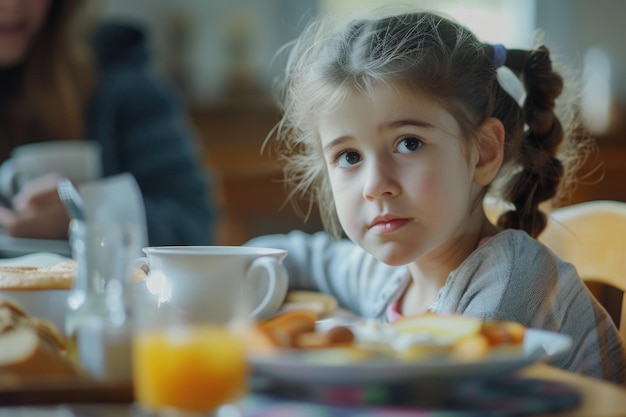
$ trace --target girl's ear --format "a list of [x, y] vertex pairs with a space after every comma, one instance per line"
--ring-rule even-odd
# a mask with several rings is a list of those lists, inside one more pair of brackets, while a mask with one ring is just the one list
[[481, 186], [485, 186], [491, 183], [495, 178], [502, 164], [503, 159], [505, 134], [504, 127], [500, 120], [496, 118], [490, 117], [479, 126], [476, 138], [475, 148], [478, 154], [475, 166], [474, 178], [474, 182]]

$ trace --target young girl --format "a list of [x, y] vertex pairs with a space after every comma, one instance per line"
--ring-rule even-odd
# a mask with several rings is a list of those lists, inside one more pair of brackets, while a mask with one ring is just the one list
[[[345, 233], [350, 240], [334, 240], [326, 232], [308, 236], [300, 232], [253, 239], [248, 245], [288, 248], [287, 264], [293, 288], [317, 290], [335, 295], [342, 306], [363, 316], [392, 321], [401, 316], [425, 313], [457, 313], [484, 318], [518, 321], [527, 326], [563, 333], [573, 337], [573, 348], [554, 362], [557, 367], [621, 383], [626, 382], [626, 354], [614, 324], [586, 289], [573, 266], [559, 259], [535, 239], [546, 226], [546, 217], [538, 207], [556, 196], [574, 159], [559, 159], [556, 152], [565, 150], [575, 156], [573, 128], [555, 115], [555, 100], [563, 89], [563, 80], [552, 68], [549, 52], [544, 46], [526, 52], [481, 43], [466, 27], [432, 13], [412, 12], [404, 14], [352, 21], [341, 30], [329, 34], [322, 23], [312, 24], [291, 48], [281, 92], [283, 116], [275, 132], [286, 166], [286, 177], [295, 187], [294, 192], [315, 197], [327, 229], [335, 239]], [[496, 184], [513, 209], [501, 214], [495, 226], [485, 216], [483, 201], [488, 191], [496, 191]], [[527, 96], [521, 105], [499, 84], [497, 69], [505, 65], [523, 81]]]

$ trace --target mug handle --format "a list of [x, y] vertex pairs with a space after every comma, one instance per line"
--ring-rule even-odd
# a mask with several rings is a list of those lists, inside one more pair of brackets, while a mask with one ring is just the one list
[[143, 270], [146, 274], [148, 274], [150, 269], [148, 257], [137, 257], [133, 262], [133, 267], [139, 269]]
[[250, 315], [258, 319], [264, 319], [276, 313], [280, 308], [286, 296], [288, 287], [288, 276], [286, 268], [281, 262], [270, 256], [264, 256], [254, 260], [249, 268], [247, 272], [247, 281], [254, 277], [259, 277], [258, 269], [264, 269], [269, 280], [267, 288], [267, 292], [260, 304], [253, 309]]
[[133, 268], [142, 269], [146, 274], [145, 285], [147, 289], [150, 293], [159, 295], [159, 301], [162, 302], [169, 300], [170, 294], [170, 290], [162, 276], [150, 274], [150, 263], [148, 257], [137, 257], [133, 262]]

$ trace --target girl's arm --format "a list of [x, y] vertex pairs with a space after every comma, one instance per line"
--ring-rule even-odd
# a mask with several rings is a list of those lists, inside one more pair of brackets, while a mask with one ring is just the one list
[[338, 299], [340, 306], [364, 317], [381, 317], [389, 302], [406, 283], [408, 279], [408, 271], [403, 267], [390, 267], [377, 260], [347, 239], [335, 240], [325, 232], [309, 234], [299, 231], [294, 231], [283, 235], [268, 235], [255, 238], [247, 242], [246, 246], [266, 247], [284, 249], [289, 253], [284, 262], [288, 270], [291, 289], [314, 290], [330, 294]]

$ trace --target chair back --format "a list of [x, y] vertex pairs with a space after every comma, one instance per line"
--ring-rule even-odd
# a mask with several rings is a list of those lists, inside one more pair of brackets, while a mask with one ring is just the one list
[[599, 283], [611, 286], [620, 291], [621, 309], [613, 319], [618, 324], [622, 338], [626, 343], [626, 303], [624, 299], [624, 293], [626, 289], [626, 202], [597, 200], [556, 208], [549, 213], [548, 225], [538, 239], [549, 247], [563, 259], [575, 265], [580, 276], [586, 283]]

